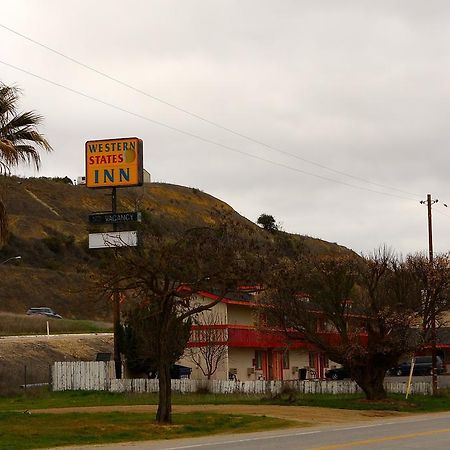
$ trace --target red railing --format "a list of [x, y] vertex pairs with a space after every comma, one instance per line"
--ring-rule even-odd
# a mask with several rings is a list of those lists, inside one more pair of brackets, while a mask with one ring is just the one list
[[233, 347], [271, 348], [281, 347], [286, 347], [286, 338], [283, 332], [277, 331], [261, 331], [251, 327], [230, 326], [228, 330], [228, 346]]
[[[301, 333], [296, 332], [292, 339], [288, 339], [282, 330], [259, 330], [252, 326], [240, 325], [225, 325], [204, 326], [192, 326], [191, 337], [188, 346], [194, 347], [210, 345], [225, 344], [230, 347], [251, 348], [304, 348], [310, 350], [315, 350], [314, 345], [306, 340]], [[339, 345], [341, 341], [340, 337], [337, 333], [329, 332], [320, 333], [330, 345]], [[361, 333], [359, 337], [362, 345], [367, 344], [367, 336]]]
[[[191, 347], [208, 345], [211, 340], [211, 335], [218, 336], [217, 332], [220, 330], [223, 337], [222, 343], [226, 343], [229, 347], [268, 348], [284, 348], [288, 345], [288, 341], [284, 333], [279, 330], [273, 330], [261, 331], [252, 326], [238, 325], [216, 325], [212, 327], [204, 326], [192, 326], [191, 338], [189, 344]], [[296, 348], [309, 347], [308, 343], [302, 341], [299, 335], [299, 340], [289, 341], [289, 348]], [[214, 336], [213, 340], [217, 343], [218, 339]]]

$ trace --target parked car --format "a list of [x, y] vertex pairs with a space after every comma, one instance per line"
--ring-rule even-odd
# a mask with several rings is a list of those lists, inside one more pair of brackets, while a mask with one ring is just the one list
[[170, 371], [171, 379], [183, 379], [190, 378], [192, 370], [192, 368], [176, 364], [175, 364], [171, 367]]
[[336, 380], [340, 380], [348, 378], [350, 378], [350, 375], [347, 369], [343, 367], [339, 367], [341, 368], [336, 368], [330, 369], [326, 371], [325, 376], [327, 379]]
[[45, 316], [50, 318], [61, 319], [62, 319], [62, 316], [54, 312], [51, 308], [45, 307], [33, 307], [28, 310], [26, 314], [29, 315], [40, 315]]
[[[432, 370], [432, 356], [418, 356], [415, 358], [415, 362], [413, 371], [413, 375], [430, 375]], [[388, 371], [388, 375], [405, 376], [409, 375], [411, 368], [411, 361], [406, 361], [391, 369]], [[438, 374], [443, 373], [444, 371], [444, 366], [441, 358], [437, 355], [436, 369]]]
[[[192, 368], [176, 364], [175, 364], [171, 366], [170, 371], [170, 375], [171, 379], [183, 379], [190, 378], [192, 370]], [[148, 376], [151, 380], [152, 379], [158, 378], [158, 373], [156, 369], [150, 369], [148, 372]]]

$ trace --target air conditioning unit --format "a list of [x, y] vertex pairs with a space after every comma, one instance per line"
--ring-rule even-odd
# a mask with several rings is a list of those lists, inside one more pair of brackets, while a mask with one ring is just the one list
[[247, 368], [247, 376], [249, 376], [255, 373], [255, 368], [253, 367], [249, 368]]
[[299, 367], [295, 366], [294, 366], [291, 368], [292, 374], [298, 374]]
[[237, 368], [230, 368], [229, 371], [230, 374], [237, 375]]

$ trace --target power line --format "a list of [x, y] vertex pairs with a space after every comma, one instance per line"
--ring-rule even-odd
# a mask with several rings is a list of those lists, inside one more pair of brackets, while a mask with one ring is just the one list
[[417, 200], [413, 198], [380, 191], [361, 186], [356, 185], [339, 180], [327, 177], [300, 169], [275, 161], [252, 154], [244, 151], [198, 135], [175, 127], [121, 107], [97, 98], [44, 77], [4, 61], [0, 60], [1, 64], [14, 69], [55, 86], [96, 102], [117, 110], [149, 122], [201, 141], [258, 160], [299, 173], [327, 181], [347, 186], [352, 188], [377, 194], [416, 202]]
[[[435, 210], [434, 211], [443, 216], [450, 218], [450, 215], [446, 213], [441, 210], [435, 208]], [[446, 203], [439, 202], [438, 205], [441, 205], [446, 208], [448, 207]]]
[[413, 196], [420, 197], [419, 194], [413, 193], [387, 185], [379, 183], [345, 172], [337, 170], [320, 163], [308, 159], [266, 143], [260, 140], [234, 130], [186, 109], [169, 102], [159, 97], [155, 96], [132, 85], [82, 62], [55, 49], [44, 44], [0, 23], [0, 27], [49, 51], [61, 57], [82, 67], [136, 92], [156, 101], [215, 127], [262, 146], [270, 150], [302, 161], [333, 173], [348, 177], [371, 185]]

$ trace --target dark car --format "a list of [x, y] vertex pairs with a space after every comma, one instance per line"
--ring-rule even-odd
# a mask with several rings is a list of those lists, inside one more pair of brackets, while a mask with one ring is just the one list
[[[415, 358], [415, 362], [413, 370], [413, 375], [430, 375], [432, 371], [432, 356], [418, 356]], [[409, 375], [411, 368], [411, 361], [406, 361], [393, 368], [388, 371], [388, 375], [405, 376]], [[443, 363], [441, 358], [437, 356], [436, 369], [438, 374], [443, 373], [444, 369]]]
[[61, 319], [63, 319], [61, 315], [55, 313], [51, 308], [45, 307], [33, 307], [28, 310], [26, 314], [29, 315], [40, 315], [45, 316], [50, 318]]
[[[192, 370], [192, 368], [176, 364], [175, 364], [171, 366], [170, 371], [170, 378], [173, 379], [186, 379], [190, 378]], [[148, 371], [148, 377], [152, 379], [159, 378], [158, 376], [158, 372], [156, 369], [152, 369]]]
[[190, 378], [192, 370], [190, 367], [183, 366], [181, 365], [175, 364], [170, 368], [170, 373], [171, 379], [186, 379]]
[[336, 368], [330, 369], [326, 371], [325, 376], [327, 379], [336, 380], [340, 380], [348, 378], [350, 378], [350, 375], [347, 369], [343, 367], [339, 367], [341, 368]]

